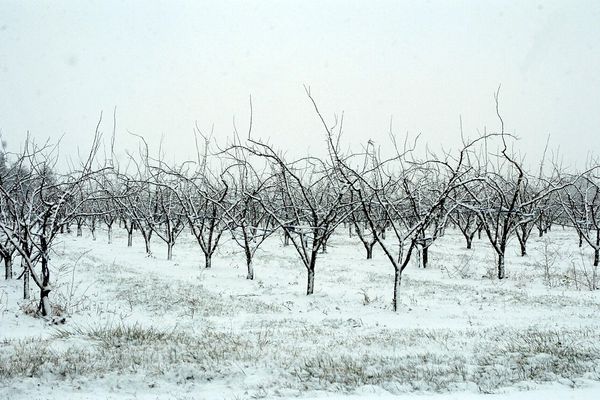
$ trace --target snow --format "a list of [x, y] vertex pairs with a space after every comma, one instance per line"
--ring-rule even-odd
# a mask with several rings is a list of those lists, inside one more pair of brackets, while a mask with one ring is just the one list
[[[328, 242], [328, 253], [318, 255], [314, 296], [305, 296], [306, 271], [292, 246], [284, 247], [280, 236], [270, 237], [255, 255], [255, 281], [246, 280], [245, 260], [241, 249], [230, 239], [220, 244], [210, 270], [203, 268], [204, 257], [193, 237], [184, 232], [174, 247], [173, 260], [166, 261], [166, 245], [160, 241], [152, 242], [154, 257], [146, 257], [142, 237], [134, 237], [134, 246], [128, 249], [125, 230], [115, 229], [112, 245], [106, 243], [106, 232], [97, 231], [97, 240], [66, 234], [55, 247], [51, 262], [54, 289], [49, 300], [66, 315], [66, 324], [54, 324], [23, 312], [36, 304], [22, 299], [21, 281], [0, 281], [0, 398], [14, 399], [123, 399], [127, 398], [224, 399], [266, 398], [341, 399], [399, 398], [454, 399], [600, 399], [599, 326], [600, 294], [586, 290], [583, 278], [575, 285], [570, 271], [592, 261], [589, 252], [579, 253], [576, 233], [558, 228], [545, 238], [530, 238], [528, 256], [519, 257], [516, 239], [506, 259], [508, 280], [493, 280], [494, 253], [484, 240], [474, 240], [473, 250], [466, 250], [461, 234], [452, 230], [430, 247], [430, 264], [425, 270], [412, 264], [404, 273], [401, 290], [401, 306], [398, 312], [391, 311], [393, 270], [378, 247], [369, 261], [357, 237], [349, 238], [342, 227]], [[556, 262], [543, 268], [550, 251]]]

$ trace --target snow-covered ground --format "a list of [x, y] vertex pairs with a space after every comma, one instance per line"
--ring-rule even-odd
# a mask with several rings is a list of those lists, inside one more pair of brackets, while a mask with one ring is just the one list
[[579, 252], [575, 233], [558, 228], [544, 238], [531, 237], [528, 257], [519, 257], [516, 239], [507, 258], [507, 280], [494, 280], [494, 254], [484, 240], [474, 240], [474, 250], [466, 250], [460, 233], [450, 230], [430, 248], [430, 264], [425, 270], [412, 264], [404, 273], [400, 311], [392, 312], [393, 270], [378, 247], [373, 260], [365, 260], [365, 252], [357, 238], [348, 238], [342, 229], [331, 238], [327, 252], [317, 260], [315, 295], [305, 297], [306, 273], [292, 246], [284, 247], [280, 238], [274, 236], [260, 249], [255, 262], [256, 280], [247, 281], [243, 254], [232, 240], [223, 240], [210, 270], [203, 268], [203, 256], [191, 236], [182, 235], [175, 247], [173, 261], [166, 261], [166, 245], [153, 241], [154, 257], [145, 257], [142, 237], [134, 237], [134, 246], [128, 249], [124, 232], [116, 231], [113, 244], [108, 245], [101, 231], [96, 242], [89, 237], [64, 236], [54, 249], [53, 262], [54, 289], [50, 298], [66, 317], [66, 323], [55, 325], [27, 313], [35, 308], [34, 302], [21, 300], [21, 281], [0, 281], [0, 399], [88, 399], [103, 398], [236, 399], [277, 398], [332, 399], [410, 398], [441, 399], [600, 399], [600, 292], [586, 289], [592, 275], [590, 254]]

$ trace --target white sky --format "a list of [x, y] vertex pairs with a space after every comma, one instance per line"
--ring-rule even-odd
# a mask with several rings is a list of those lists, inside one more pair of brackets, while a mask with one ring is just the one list
[[477, 129], [497, 130], [499, 125], [494, 112], [493, 92], [501, 82], [501, 108], [508, 130], [520, 136], [519, 149], [536, 158], [548, 134], [569, 163], [585, 158], [589, 151], [600, 153], [600, 1], [215, 1], [211, 2], [105, 1], [22, 2], [5, 0], [0, 3], [0, 129], [10, 148], [17, 148], [28, 130], [38, 140], [63, 137], [62, 154], [69, 155], [89, 143], [101, 109], [106, 113], [102, 130], [109, 135], [113, 108], [117, 106], [118, 146], [132, 148], [135, 141], [126, 132], [142, 133], [155, 147], [163, 134], [168, 157], [178, 159], [192, 157], [194, 121], [208, 131], [214, 122], [215, 136], [222, 140], [231, 133], [234, 114], [241, 130], [245, 130], [248, 113], [248, 96], [252, 94], [254, 106], [254, 133], [293, 153], [323, 153], [324, 133], [302, 89], [308, 83], [326, 116], [345, 111], [345, 139], [354, 144], [370, 139], [385, 144], [391, 115], [397, 135], [422, 133], [422, 144], [456, 146], [459, 136], [458, 121], [461, 114], [466, 135], [476, 136]]

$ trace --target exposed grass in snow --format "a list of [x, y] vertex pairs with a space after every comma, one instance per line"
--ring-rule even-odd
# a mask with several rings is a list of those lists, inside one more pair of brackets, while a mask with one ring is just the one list
[[[276, 377], [277, 386], [300, 391], [319, 390], [350, 392], [365, 385], [377, 385], [393, 393], [412, 391], [447, 391], [473, 387], [482, 392], [489, 392], [524, 381], [545, 382], [568, 380], [575, 382], [578, 378], [600, 379], [600, 332], [592, 329], [554, 330], [536, 330], [496, 329], [457, 331], [411, 329], [401, 333], [387, 330], [367, 334], [357, 333], [342, 341], [346, 327], [342, 324], [332, 331], [331, 327], [306, 326], [301, 330], [285, 329], [286, 325], [241, 333], [219, 331], [212, 327], [206, 327], [194, 334], [162, 330], [136, 324], [131, 325], [72, 327], [57, 330], [53, 338], [42, 341], [30, 340], [10, 341], [2, 344], [0, 359], [0, 375], [3, 379], [54, 376], [72, 379], [86, 375], [98, 377], [117, 371], [133, 374], [142, 371], [151, 376], [166, 376], [181, 383], [189, 381], [207, 381], [244, 374], [245, 368], [268, 367]], [[303, 335], [312, 337], [313, 344], [304, 348], [295, 344]], [[277, 387], [262, 387], [273, 392]]]
[[[142, 371], [151, 375], [171, 375], [183, 382], [190, 379], [210, 380], [235, 372], [239, 373], [239, 369], [234, 369], [234, 363], [256, 361], [259, 354], [260, 339], [259, 335], [248, 335], [243, 337], [229, 332], [220, 332], [207, 328], [193, 336], [175, 331], [168, 332], [135, 324], [129, 325], [79, 327], [58, 330], [53, 339], [47, 339], [40, 342], [31, 340], [4, 344], [0, 362], [0, 376], [6, 379], [22, 377], [42, 377], [48, 374], [68, 378], [74, 378], [86, 375], [97, 377], [118, 371], [122, 373], [136, 373]], [[88, 341], [84, 346], [80, 340]]]
[[[215, 293], [206, 289], [203, 285], [192, 282], [186, 283], [178, 281], [167, 281], [154, 277], [125, 276], [117, 278], [113, 291], [116, 298], [127, 304], [131, 312], [137, 307], [145, 309], [155, 313], [175, 312], [179, 315], [187, 315], [192, 317], [196, 315], [205, 316], [218, 316], [231, 315], [242, 312], [254, 314], [281, 312], [281, 307], [249, 297], [237, 297], [224, 293]], [[101, 280], [100, 283], [106, 284], [107, 282]]]

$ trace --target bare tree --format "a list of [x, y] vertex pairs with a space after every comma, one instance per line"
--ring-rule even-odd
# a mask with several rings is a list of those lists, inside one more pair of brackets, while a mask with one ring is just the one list
[[69, 208], [66, 212], [68, 202], [95, 172], [93, 169], [94, 157], [98, 149], [100, 136], [98, 131], [99, 121], [88, 156], [79, 169], [65, 176], [58, 176], [54, 171], [56, 163], [57, 148], [48, 145], [38, 146], [27, 138], [21, 154], [17, 154], [14, 167], [19, 179], [14, 179], [11, 187], [0, 187], [0, 199], [4, 215], [10, 214], [13, 224], [6, 224], [7, 218], [0, 219], [0, 230], [16, 249], [21, 258], [24, 269], [24, 297], [29, 297], [29, 276], [40, 290], [39, 312], [44, 316], [51, 315], [52, 311], [48, 296], [52, 289], [50, 278], [50, 250], [53, 242], [60, 232], [62, 227], [75, 217], [81, 209], [81, 205]]
[[344, 206], [343, 201], [350, 187], [331, 178], [332, 169], [321, 160], [311, 157], [306, 157], [289, 163], [269, 145], [250, 138], [245, 146], [234, 146], [269, 161], [272, 173], [265, 183], [266, 187], [276, 193], [276, 197], [265, 197], [264, 191], [255, 194], [251, 197], [259, 203], [288, 237], [307, 270], [307, 295], [313, 295], [317, 256], [334, 229], [351, 213], [352, 209]]
[[475, 212], [468, 208], [463, 206], [458, 206], [453, 212], [448, 215], [450, 219], [459, 229], [465, 239], [467, 249], [471, 249], [473, 240], [476, 233], [480, 230], [481, 226], [480, 220]]
[[[253, 260], [256, 253], [265, 240], [278, 230], [273, 224], [273, 217], [257, 199], [264, 199], [269, 203], [275, 201], [275, 190], [269, 190], [267, 176], [264, 170], [257, 169], [249, 156], [248, 152], [243, 150], [237, 129], [235, 129], [234, 144], [227, 152], [234, 162], [233, 167], [230, 171], [231, 181], [231, 199], [228, 203], [234, 206], [225, 210], [231, 222], [229, 225], [234, 241], [243, 249], [247, 268], [246, 278], [250, 280], [255, 278], [254, 264]], [[250, 121], [249, 134], [251, 131], [251, 123]]]
[[564, 212], [567, 217], [578, 234], [580, 242], [585, 241], [594, 251], [593, 265], [598, 266], [600, 262], [600, 179], [594, 170], [585, 173], [575, 179], [574, 183], [565, 190], [559, 192]]

